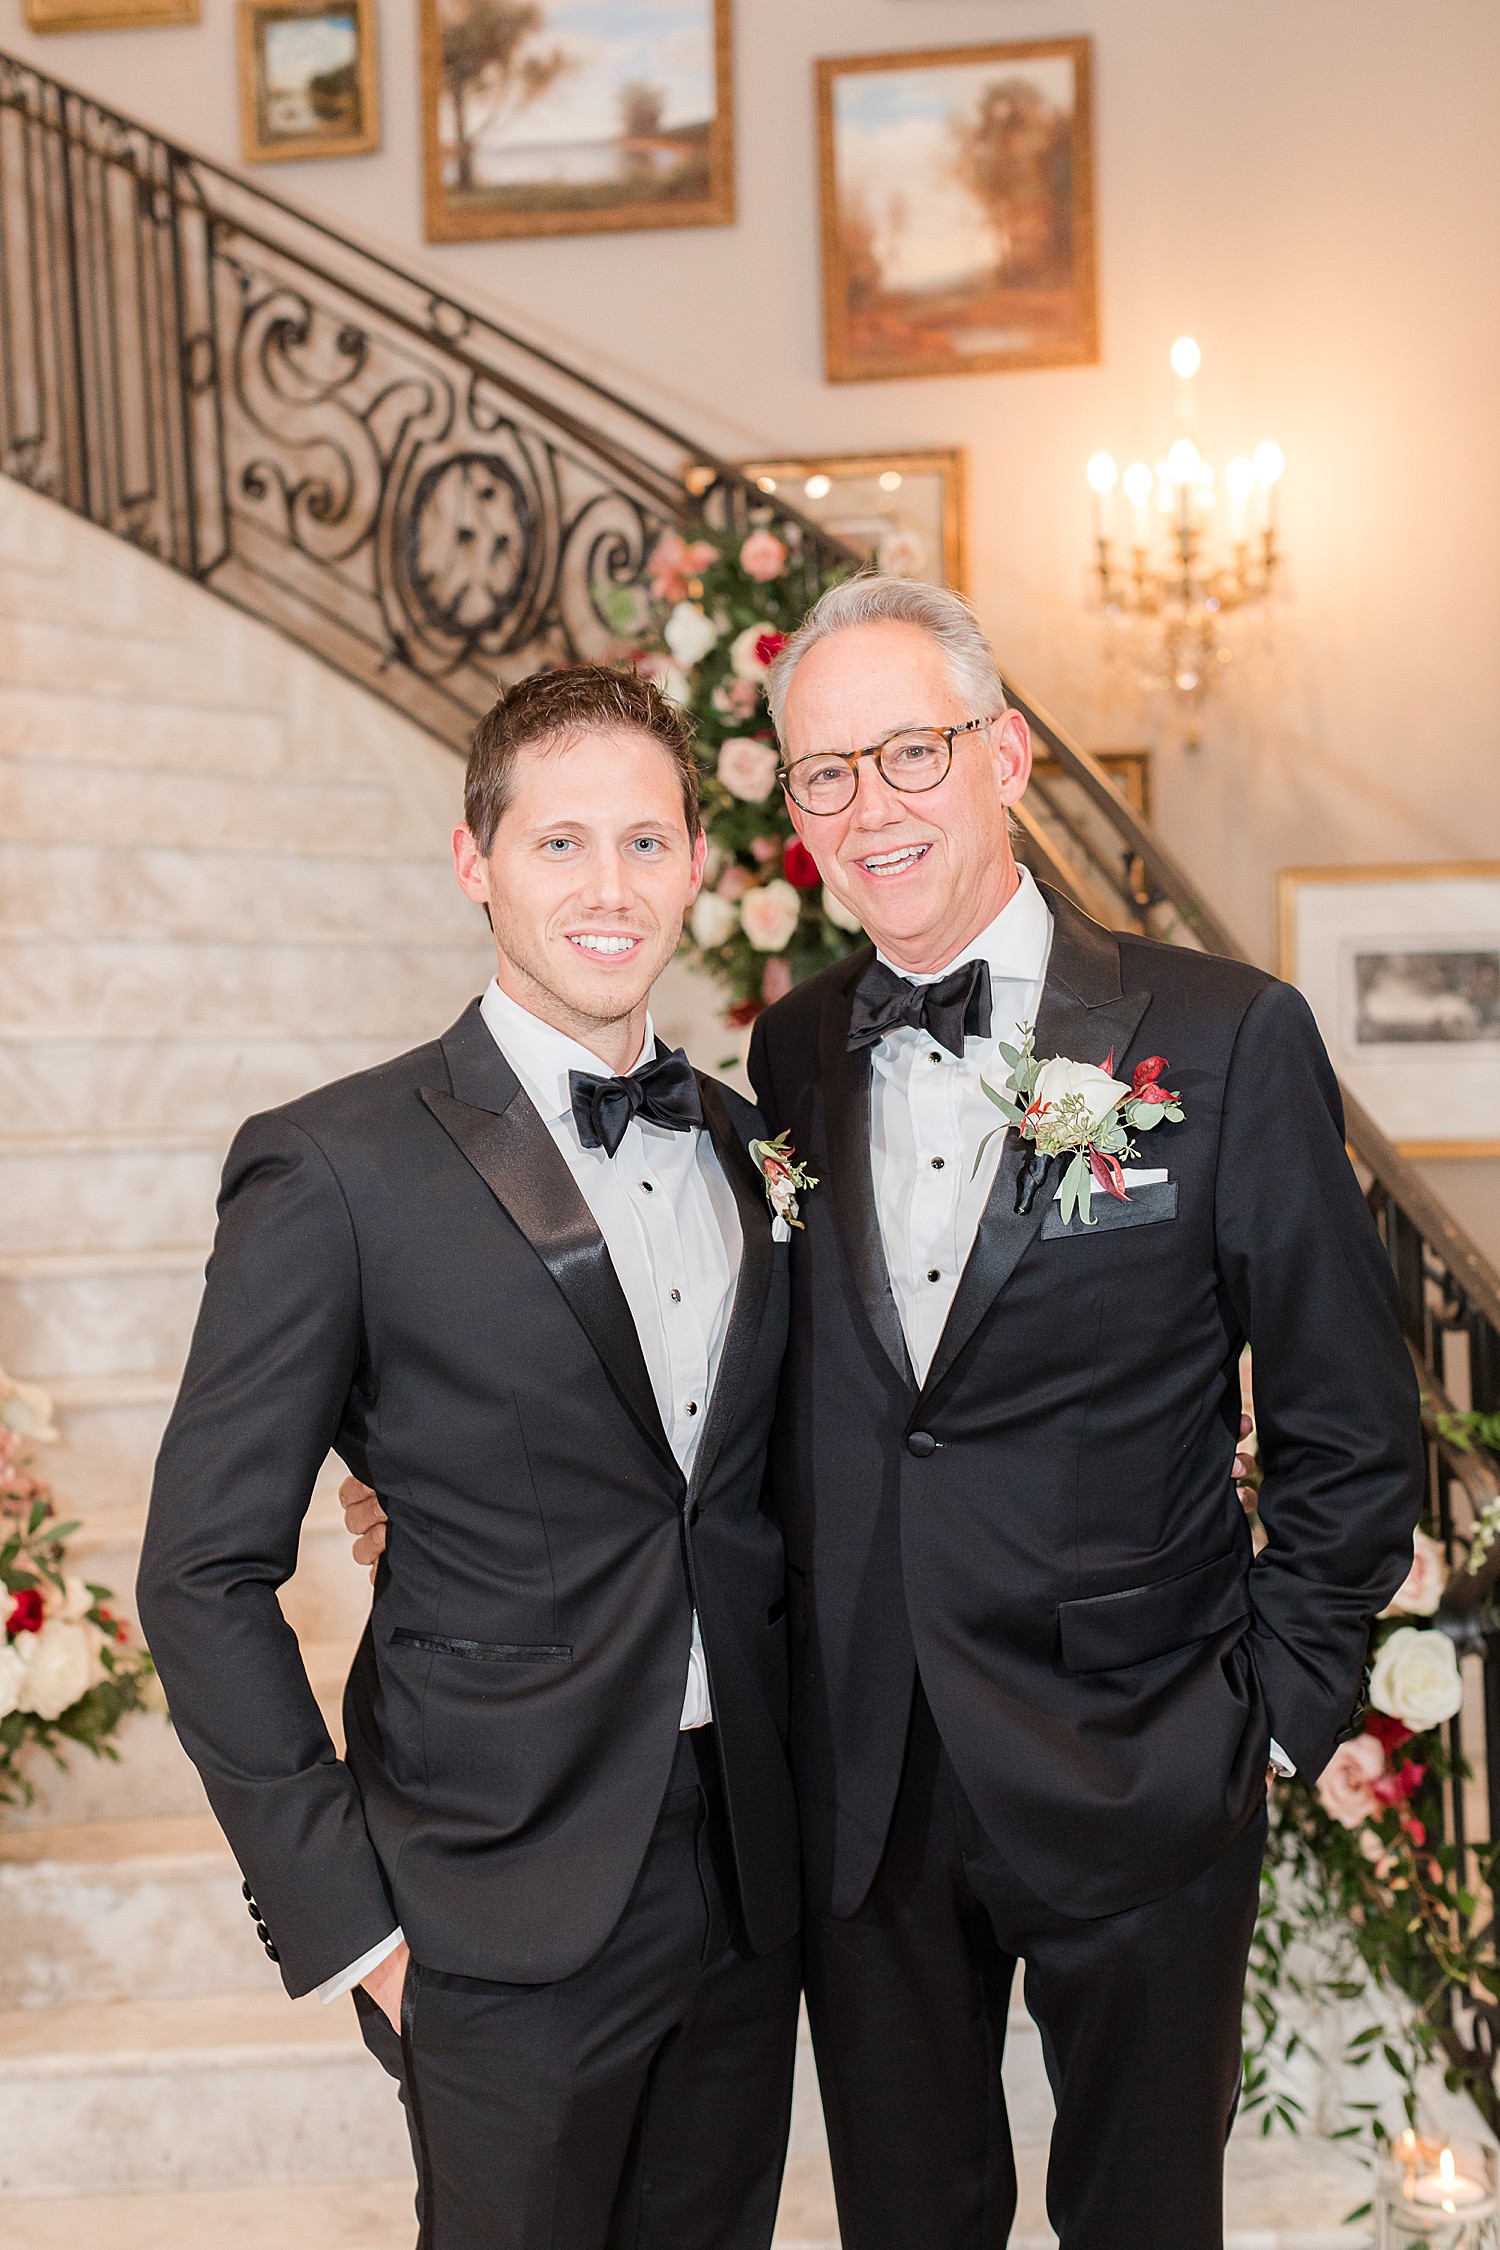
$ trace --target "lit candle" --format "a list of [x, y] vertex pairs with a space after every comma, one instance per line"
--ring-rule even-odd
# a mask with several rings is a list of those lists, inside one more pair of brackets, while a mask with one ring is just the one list
[[1134, 461], [1125, 470], [1123, 480], [1124, 489], [1131, 506], [1132, 546], [1137, 550], [1145, 550], [1150, 542], [1149, 504], [1154, 491], [1155, 479], [1149, 466], [1144, 461]]
[[1109, 540], [1113, 533], [1113, 496], [1118, 477], [1117, 463], [1109, 453], [1101, 451], [1091, 456], [1087, 464], [1086, 475], [1094, 496], [1093, 505], [1095, 537], [1102, 543]]
[[1452, 2148], [1444, 2147], [1440, 2152], [1437, 2172], [1417, 2177], [1413, 2182], [1410, 2201], [1452, 2215], [1461, 2209], [1469, 2220], [1487, 2215], [1493, 2206], [1484, 2186], [1458, 2171]]

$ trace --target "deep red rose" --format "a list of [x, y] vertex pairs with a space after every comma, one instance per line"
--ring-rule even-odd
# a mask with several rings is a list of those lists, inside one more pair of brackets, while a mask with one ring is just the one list
[[757, 637], [754, 651], [757, 661], [764, 666], [769, 666], [786, 645], [787, 634], [777, 631], [767, 631]]
[[810, 890], [819, 887], [821, 878], [812, 854], [800, 839], [792, 838], [786, 845], [783, 860], [783, 872], [787, 880], [799, 890]]
[[1393, 1715], [1372, 1711], [1365, 1716], [1363, 1731], [1379, 1740], [1389, 1760], [1407, 1742], [1413, 1738], [1413, 1732]]
[[761, 1012], [764, 1004], [758, 999], [748, 999], [736, 1004], [727, 1011], [725, 1021], [733, 1028], [744, 1028], [752, 1024]]
[[40, 1589], [32, 1588], [17, 1592], [13, 1597], [8, 1622], [8, 1632], [13, 1635], [23, 1632], [38, 1632], [44, 1621], [43, 1598]]
[[[1425, 1766], [1413, 1760], [1405, 1760], [1400, 1767], [1372, 1782], [1372, 1794], [1384, 1805], [1401, 1805], [1415, 1794], [1425, 1778]], [[1414, 1838], [1419, 1844], [1424, 1838]]]

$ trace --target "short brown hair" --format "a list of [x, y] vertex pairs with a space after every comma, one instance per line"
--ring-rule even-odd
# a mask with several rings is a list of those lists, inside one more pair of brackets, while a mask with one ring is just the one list
[[523, 747], [558, 743], [582, 733], [628, 728], [648, 736], [664, 750], [677, 770], [689, 838], [696, 841], [701, 825], [699, 775], [690, 720], [649, 677], [601, 665], [582, 664], [532, 674], [507, 689], [474, 728], [466, 771], [464, 804], [466, 822], [482, 855], [490, 853], [497, 828], [512, 796], [515, 759]]

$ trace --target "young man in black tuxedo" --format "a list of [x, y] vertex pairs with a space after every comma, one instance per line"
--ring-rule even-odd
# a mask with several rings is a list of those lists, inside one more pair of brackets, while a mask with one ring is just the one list
[[[777, 661], [771, 684], [792, 818], [828, 886], [875, 942], [764, 1014], [749, 1059], [761, 1109], [817, 1180], [792, 1247], [792, 1328], [772, 1459], [772, 1488], [786, 1539], [793, 1642], [793, 1757], [805, 1851], [804, 1968], [846, 2250], [1000, 2250], [1017, 2196], [1000, 2076], [1008, 1996], [1019, 1960], [1058, 2104], [1047, 2196], [1064, 2250], [1210, 2250], [1222, 2240], [1222, 2157], [1239, 2083], [1239, 2013], [1262, 1854], [1268, 1762], [1316, 1775], [1359, 1703], [1368, 1627], [1408, 1570], [1423, 1481], [1417, 1405], [1391, 1274], [1343, 1147], [1337, 1083], [1301, 996], [1252, 968], [1102, 929], [1015, 866], [1006, 822], [1029, 777], [1029, 742], [971, 612], [956, 595], [913, 583], [863, 578], [827, 593]], [[1154, 1128], [1085, 1222], [1058, 1202], [1061, 1164], [1027, 1195], [1023, 1145], [982, 1092], [1028, 1021], [1037, 1051], [1129, 1080], [1156, 1056], [1184, 1115]], [[1241, 1349], [1252, 1341], [1267, 1545], [1257, 1561], [1233, 1481]]]
[[[139, 1583], [141, 1617], [181, 1735], [239, 1860], [261, 1935], [292, 1995], [354, 1988], [368, 2044], [400, 2081], [418, 2160], [422, 2250], [764, 2250], [772, 2235], [787, 2128], [797, 2003], [798, 1878], [787, 1725], [782, 1541], [761, 1506], [766, 1442], [786, 1331], [787, 1263], [748, 1144], [763, 1128], [747, 1103], [655, 1045], [647, 1002], [703, 875], [696, 769], [683, 721], [648, 683], [587, 667], [522, 682], [477, 728], [454, 855], [461, 886], [491, 916], [497, 978], [441, 1039], [247, 1123], [228, 1156], [203, 1310], [158, 1465]], [[384, 1502], [389, 1538], [345, 1698], [346, 1756], [336, 1756], [278, 1601], [320, 1464], [331, 1447]]]

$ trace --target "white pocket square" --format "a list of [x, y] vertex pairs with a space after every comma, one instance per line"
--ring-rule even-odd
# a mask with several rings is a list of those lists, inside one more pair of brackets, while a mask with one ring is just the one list
[[[1121, 1181], [1127, 1191], [1133, 1187], [1143, 1187], [1165, 1183], [1170, 1179], [1168, 1169], [1138, 1169], [1122, 1168]], [[1062, 1200], [1063, 1186], [1061, 1182], [1055, 1192], [1054, 1200]]]

